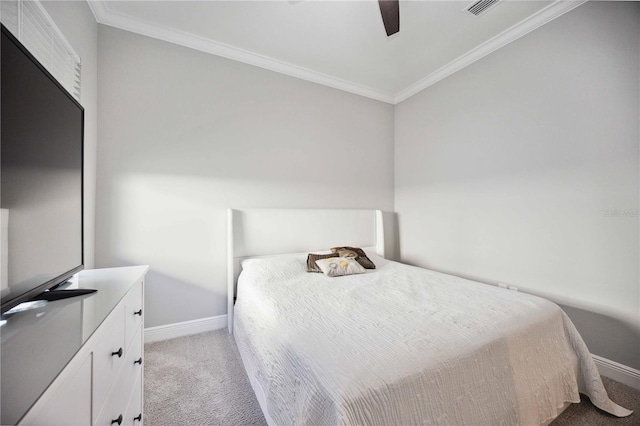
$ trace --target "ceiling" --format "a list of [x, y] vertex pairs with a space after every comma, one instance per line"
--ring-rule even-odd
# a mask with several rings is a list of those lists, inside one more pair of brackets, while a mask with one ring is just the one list
[[386, 37], [377, 1], [282, 1], [90, 1], [98, 22], [158, 38], [391, 103], [397, 103], [518, 37], [579, 5], [582, 1], [501, 1], [477, 18], [465, 10], [474, 1], [400, 1], [400, 33]]

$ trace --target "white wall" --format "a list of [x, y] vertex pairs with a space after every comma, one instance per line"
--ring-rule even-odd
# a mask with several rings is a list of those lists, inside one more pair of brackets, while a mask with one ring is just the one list
[[632, 2], [589, 2], [396, 106], [395, 127], [395, 206], [398, 214], [400, 257], [406, 262], [491, 283], [504, 282], [535, 294], [545, 295], [564, 305], [593, 353], [640, 369], [639, 180], [639, 90], [640, 4]]
[[97, 233], [96, 258], [99, 267], [135, 264], [151, 264], [146, 290], [146, 327], [226, 314], [226, 209], [230, 207], [299, 208], [370, 208], [393, 210], [393, 106], [204, 53], [108, 27], [99, 26], [99, 106], [100, 110], [98, 162]]
[[43, 1], [42, 3], [46, 10], [76, 51], [80, 55], [82, 63], [81, 74], [81, 97], [80, 102], [85, 110], [84, 165], [85, 169], [84, 182], [84, 252], [85, 268], [89, 269], [94, 267], [95, 224], [96, 172], [97, 128], [97, 96], [98, 84], [97, 51], [98, 27], [95, 19], [87, 3], [83, 1]]
[[[593, 352], [640, 369], [638, 324], [640, 313], [638, 218], [638, 42], [638, 3], [588, 3], [397, 106], [395, 200], [400, 222], [399, 248], [404, 261], [490, 282], [506, 282], [559, 301], [574, 320]], [[97, 266], [149, 263], [152, 267], [147, 294], [147, 327], [225, 313], [224, 214], [225, 207], [336, 207], [393, 209], [393, 107], [241, 64], [109, 28], [100, 28], [100, 54], [98, 58], [98, 27], [85, 2], [59, 1], [42, 3], [82, 58], [82, 104], [85, 108], [85, 264], [93, 268], [96, 202], [98, 206]], [[100, 164], [96, 166], [98, 86], [98, 59], [100, 64]], [[96, 200], [96, 167], [100, 191]]]

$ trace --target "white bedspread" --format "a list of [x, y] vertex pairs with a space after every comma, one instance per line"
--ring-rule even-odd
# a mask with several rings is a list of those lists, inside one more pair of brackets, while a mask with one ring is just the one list
[[558, 306], [542, 298], [498, 288], [423, 269], [375, 258], [378, 269], [367, 274], [335, 278], [305, 271], [305, 255], [287, 255], [245, 261], [238, 285], [234, 333], [248, 373], [264, 392], [263, 409], [269, 421], [278, 425], [413, 425], [417, 424], [500, 425], [537, 425], [555, 417], [565, 402], [580, 402], [579, 392], [586, 394], [597, 407], [620, 417], [632, 413], [609, 400], [591, 356], [573, 324]]

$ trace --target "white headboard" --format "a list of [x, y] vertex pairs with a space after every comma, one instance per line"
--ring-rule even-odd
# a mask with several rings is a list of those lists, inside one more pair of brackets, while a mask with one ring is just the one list
[[233, 314], [236, 292], [237, 279], [241, 269], [241, 261], [248, 257], [292, 253], [305, 253], [324, 250], [341, 245], [374, 249], [379, 256], [385, 257], [384, 230], [383, 215], [381, 210], [269, 209], [247, 209], [243, 210], [229, 209], [227, 230], [228, 254], [227, 274], [228, 278], [228, 329], [232, 334], [233, 326]]

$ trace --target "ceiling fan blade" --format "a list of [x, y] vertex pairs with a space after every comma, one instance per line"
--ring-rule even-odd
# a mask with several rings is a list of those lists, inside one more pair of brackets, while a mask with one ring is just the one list
[[398, 32], [399, 32], [400, 23], [399, 10], [399, 0], [378, 0], [379, 5], [381, 13], [387, 36], [390, 36]]

